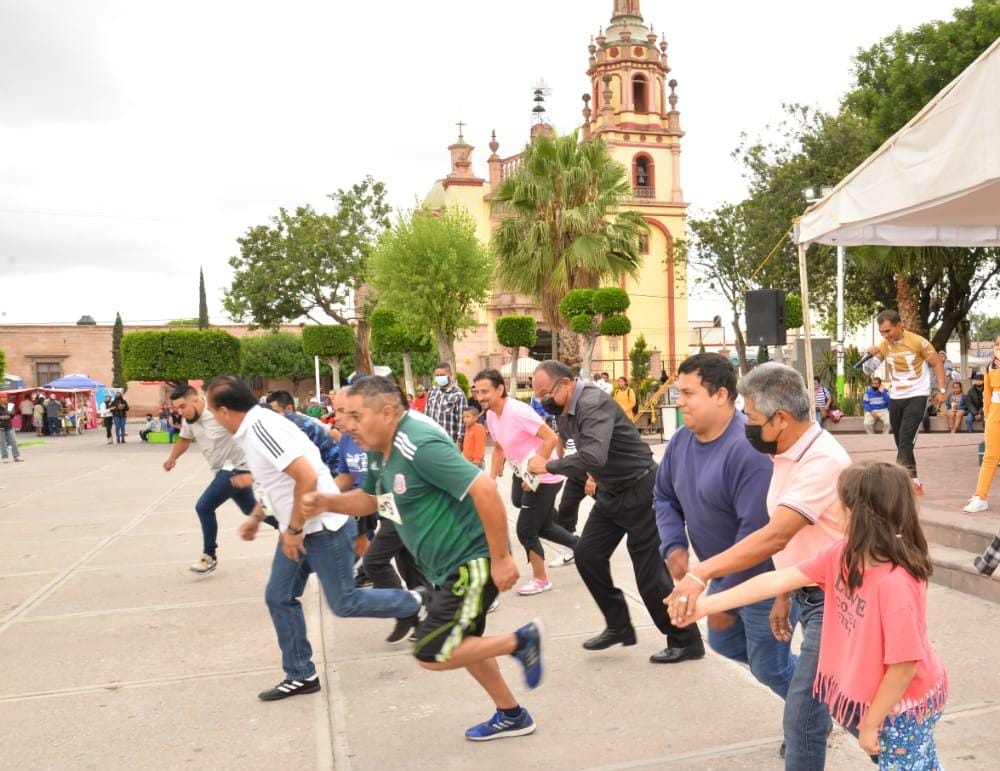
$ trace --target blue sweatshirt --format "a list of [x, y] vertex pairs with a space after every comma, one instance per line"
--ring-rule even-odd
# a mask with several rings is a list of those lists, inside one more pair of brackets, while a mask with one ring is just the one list
[[[654, 494], [654, 505], [661, 544], [661, 556], [666, 557], [674, 548], [688, 548], [688, 537], [698, 560], [704, 560], [724, 551], [769, 522], [766, 500], [773, 467], [772, 459], [752, 448], [745, 436], [746, 417], [737, 411], [723, 434], [711, 442], [699, 442], [687, 428], [679, 428], [671, 439], [658, 470]], [[720, 588], [729, 588], [754, 575], [774, 569], [771, 560], [767, 559], [754, 567], [722, 578]]]
[[337, 474], [349, 473], [353, 476], [356, 487], [361, 485], [367, 473], [367, 453], [359, 447], [350, 435], [344, 432], [339, 444], [339, 457]]
[[881, 410], [888, 409], [890, 398], [888, 390], [884, 388], [879, 392], [870, 386], [866, 390], [863, 399], [863, 405], [864, 411], [869, 412], [875, 410]]

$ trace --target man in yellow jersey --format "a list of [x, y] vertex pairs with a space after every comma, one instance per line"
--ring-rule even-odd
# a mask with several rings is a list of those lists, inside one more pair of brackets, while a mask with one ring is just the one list
[[903, 328], [899, 312], [886, 309], [877, 316], [877, 323], [883, 340], [880, 345], [870, 347], [866, 352], [874, 357], [865, 368], [870, 372], [884, 362], [891, 397], [889, 407], [890, 426], [897, 448], [897, 462], [910, 472], [916, 494], [923, 495], [923, 486], [918, 477], [914, 452], [916, 438], [931, 392], [930, 368], [934, 368], [938, 388], [933, 396], [939, 404], [946, 399], [946, 378], [943, 363], [928, 340]]

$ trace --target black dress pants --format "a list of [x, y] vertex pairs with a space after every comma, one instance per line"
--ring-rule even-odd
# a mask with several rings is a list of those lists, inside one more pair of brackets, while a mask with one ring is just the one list
[[[412, 556], [403, 544], [393, 522], [379, 517], [379, 525], [374, 538], [363, 555], [363, 565], [365, 573], [372, 582], [374, 588], [401, 589], [400, 575], [408, 588], [412, 590], [420, 586], [430, 587], [429, 583]], [[400, 576], [390, 562], [394, 557]]]
[[638, 589], [649, 614], [657, 628], [666, 635], [668, 646], [679, 647], [700, 644], [701, 634], [696, 625], [680, 628], [670, 621], [663, 599], [671, 593], [674, 585], [659, 554], [659, 538], [652, 501], [656, 474], [653, 469], [645, 476], [617, 491], [608, 491], [598, 485], [596, 499], [574, 553], [578, 571], [605, 618], [607, 628], [621, 629], [631, 624], [627, 603], [621, 590], [614, 585], [610, 567], [610, 558], [624, 536], [632, 563]]
[[917, 477], [917, 470], [914, 449], [916, 438], [927, 407], [928, 398], [924, 396], [917, 396], [909, 398], [891, 399], [889, 405], [890, 425], [897, 449], [897, 463], [905, 467], [910, 473], [911, 477]]

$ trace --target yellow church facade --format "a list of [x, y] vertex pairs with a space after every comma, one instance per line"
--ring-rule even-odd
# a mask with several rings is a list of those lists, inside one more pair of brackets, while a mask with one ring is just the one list
[[[637, 0], [614, 0], [611, 21], [588, 46], [590, 89], [583, 97], [581, 140], [604, 139], [612, 156], [629, 171], [633, 194], [624, 207], [641, 213], [649, 227], [639, 277], [623, 277], [621, 284], [632, 300], [628, 313], [633, 331], [624, 338], [601, 338], [594, 353], [593, 368], [616, 376], [628, 373], [628, 352], [640, 332], [653, 352], [652, 375], [657, 375], [661, 367], [671, 373], [688, 354], [687, 291], [685, 264], [675, 255], [675, 244], [684, 237], [686, 210], [680, 176], [681, 131], [675, 81], [668, 80], [667, 45], [643, 21]], [[473, 217], [480, 239], [487, 244], [500, 216], [491, 211], [490, 199], [500, 182], [517, 168], [521, 155], [501, 157], [496, 136], [491, 137], [487, 177], [478, 177], [473, 167], [473, 146], [465, 142], [460, 130], [458, 140], [448, 148], [451, 155], [451, 172], [436, 183], [423, 203], [433, 208], [459, 206]], [[478, 327], [456, 343], [457, 368], [470, 375], [484, 367], [499, 367], [511, 358], [495, 337], [495, 322], [498, 317], [515, 313], [535, 316], [539, 320], [540, 340], [533, 352], [536, 357], [548, 358], [550, 336], [534, 299], [495, 288], [485, 306], [480, 309]], [[531, 136], [553, 130], [543, 119], [532, 127]]]

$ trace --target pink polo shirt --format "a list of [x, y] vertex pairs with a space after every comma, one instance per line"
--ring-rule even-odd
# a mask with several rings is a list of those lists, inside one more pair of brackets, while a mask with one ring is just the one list
[[[506, 457], [522, 465], [532, 452], [537, 453], [542, 443], [537, 434], [544, 421], [529, 405], [509, 397], [505, 402], [502, 413], [498, 416], [494, 411], [488, 410], [486, 414], [487, 427], [496, 442], [502, 449]], [[540, 477], [541, 484], [561, 483], [565, 477], [551, 474], [545, 474]], [[554, 450], [550, 458], [554, 461], [558, 456]]]
[[790, 449], [773, 457], [774, 468], [767, 498], [767, 508], [770, 515], [781, 505], [797, 512], [806, 519], [808, 524], [797, 532], [782, 550], [771, 557], [777, 570], [806, 561], [843, 537], [843, 529], [838, 521], [835, 508], [837, 501], [837, 482], [840, 472], [852, 463], [844, 447], [828, 432], [814, 423]]

